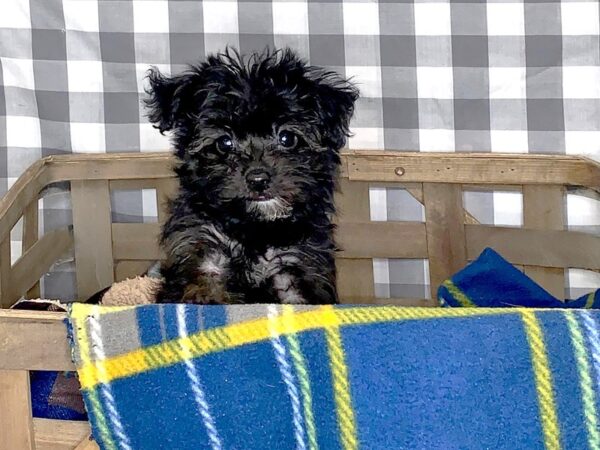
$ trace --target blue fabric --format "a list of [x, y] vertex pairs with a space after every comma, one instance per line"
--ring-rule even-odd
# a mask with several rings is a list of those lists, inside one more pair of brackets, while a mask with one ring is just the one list
[[[600, 343], [598, 311], [543, 309], [351, 307], [321, 307], [314, 309], [296, 309], [286, 318], [263, 306], [145, 305], [126, 310], [92, 309], [77, 305], [78, 312], [71, 316], [75, 359], [94, 436], [101, 449], [308, 449], [431, 450], [474, 449], [570, 449], [595, 448], [599, 444]], [[174, 317], [192, 324], [200, 317], [230, 317], [223, 326], [214, 321], [195, 332], [167, 338], [158, 345], [148, 346], [136, 337], [161, 326], [157, 315], [143, 311], [164, 308], [164, 317]], [[138, 331], [118, 342], [113, 335], [128, 320], [134, 320]], [[309, 411], [314, 425], [316, 445], [309, 444]], [[97, 357], [92, 348], [102, 348], [109, 357]], [[253, 319], [247, 321], [244, 310], [253, 310]], [[298, 351], [305, 363], [304, 369], [297, 362]], [[301, 382], [302, 373], [309, 379], [308, 387]], [[239, 312], [240, 322], [230, 318]], [[284, 353], [284, 362], [276, 355]]]
[[575, 308], [596, 309], [600, 308], [600, 289], [576, 299], [561, 300], [553, 296], [491, 248], [486, 248], [477, 259], [442, 284], [438, 290], [438, 298], [442, 306], [457, 307], [465, 306], [488, 307], [521, 307], [544, 308]]

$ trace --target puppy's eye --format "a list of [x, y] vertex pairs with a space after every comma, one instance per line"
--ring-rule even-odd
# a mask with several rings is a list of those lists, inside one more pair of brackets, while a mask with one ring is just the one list
[[229, 136], [226, 135], [221, 137], [216, 140], [216, 145], [219, 150], [224, 152], [228, 152], [232, 150], [233, 150], [234, 146], [233, 139]]
[[293, 133], [289, 131], [282, 131], [281, 133], [280, 131], [278, 138], [280, 145], [281, 145], [286, 148], [294, 148], [297, 144], [298, 140], [297, 136]]

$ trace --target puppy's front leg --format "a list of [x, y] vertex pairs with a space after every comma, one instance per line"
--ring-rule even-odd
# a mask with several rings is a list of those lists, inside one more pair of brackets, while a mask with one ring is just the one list
[[233, 303], [233, 301], [226, 289], [224, 283], [216, 277], [212, 276], [204, 276], [200, 275], [197, 280], [196, 283], [188, 284], [184, 289], [182, 300], [184, 303], [205, 304], [228, 304]]
[[196, 277], [196, 282], [188, 285], [184, 291], [184, 300], [189, 299], [189, 303], [208, 304], [225, 304], [232, 303], [233, 299], [226, 289], [226, 280], [230, 258], [221, 251], [214, 250], [205, 255], [197, 270]]
[[225, 287], [225, 281], [223, 277], [214, 273], [207, 273], [201, 270], [202, 263], [193, 267], [186, 265], [167, 266], [163, 269], [164, 277], [164, 281], [157, 295], [157, 303], [174, 303], [215, 304], [225, 304], [233, 302]]
[[162, 269], [163, 285], [157, 296], [157, 302], [161, 303], [178, 302], [204, 304], [216, 304], [231, 303], [232, 299], [226, 288], [226, 280], [231, 253], [227, 245], [226, 238], [222, 233], [213, 226], [204, 224], [194, 227], [188, 227], [171, 233], [164, 241], [168, 257]]

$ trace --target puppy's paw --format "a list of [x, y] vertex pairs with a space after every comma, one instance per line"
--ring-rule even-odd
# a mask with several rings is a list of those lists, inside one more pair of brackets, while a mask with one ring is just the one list
[[185, 303], [201, 304], [205, 305], [214, 304], [227, 304], [236, 303], [234, 298], [226, 289], [223, 283], [215, 277], [210, 276], [206, 277], [199, 277], [195, 283], [188, 284], [184, 288], [181, 301]]

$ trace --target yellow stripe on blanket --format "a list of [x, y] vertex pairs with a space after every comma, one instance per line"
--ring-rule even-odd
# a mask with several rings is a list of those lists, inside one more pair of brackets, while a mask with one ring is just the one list
[[530, 347], [532, 361], [538, 398], [539, 410], [543, 430], [546, 450], [560, 450], [561, 446], [560, 441], [560, 430], [557, 417], [552, 377], [544, 341], [543, 332], [534, 311], [522, 310], [522, 316], [525, 330]]
[[[99, 438], [107, 450], [116, 450], [116, 446], [107, 423], [106, 418], [103, 413], [103, 408], [100, 402], [99, 394], [95, 389], [89, 392], [88, 400], [90, 405], [91, 413], [96, 418], [96, 426], [100, 434]], [[78, 310], [72, 312], [72, 316], [79, 325], [75, 330], [75, 335], [78, 343], [79, 357], [84, 365], [91, 365], [91, 360], [90, 346], [88, 338], [88, 328], [85, 324], [86, 319], [90, 317], [92, 309], [87, 309], [75, 308]]]
[[591, 292], [588, 296], [586, 300], [586, 305], [585, 303], [584, 309], [591, 309], [593, 305], [595, 298], [595, 292]]
[[463, 307], [476, 307], [477, 305], [471, 301], [467, 295], [460, 289], [449, 279], [447, 279], [441, 284], [447, 288], [449, 292], [459, 304]]
[[[392, 307], [367, 307], [335, 308], [336, 314], [332, 315], [329, 307], [321, 307], [316, 309], [294, 313], [294, 321], [290, 321], [288, 316], [279, 316], [273, 319], [269, 329], [269, 318], [262, 318], [203, 331], [187, 336], [101, 360], [85, 362], [79, 370], [80, 382], [83, 389], [92, 389], [102, 381], [110, 382], [118, 379], [135, 375], [142, 372], [179, 363], [189, 358], [193, 358], [271, 339], [273, 330], [278, 335], [285, 336], [289, 334], [335, 326], [361, 325], [404, 320], [451, 318], [497, 315], [513, 315], [519, 312], [518, 308], [509, 309], [463, 308], [414, 308]], [[73, 306], [73, 316], [76, 321], [88, 313], [90, 305], [78, 304]], [[100, 380], [99, 373], [104, 378]]]

